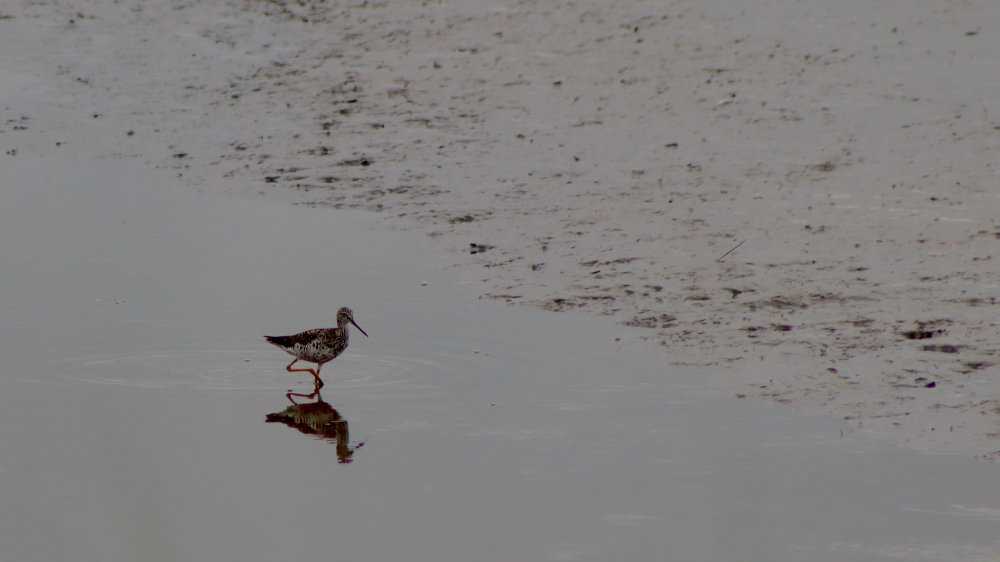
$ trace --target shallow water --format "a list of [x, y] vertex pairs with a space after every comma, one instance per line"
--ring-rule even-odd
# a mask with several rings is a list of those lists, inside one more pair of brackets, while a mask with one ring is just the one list
[[[372, 231], [370, 216], [179, 192], [165, 177], [126, 163], [29, 159], [6, 158], [0, 206], [0, 352], [0, 487], [2, 559], [14, 560], [630, 560], [993, 560], [1000, 558], [998, 466], [954, 456], [924, 455], [841, 434], [840, 422], [734, 398], [703, 381], [710, 373], [668, 367], [664, 357], [631, 354], [614, 343], [620, 328], [591, 318], [516, 309], [480, 302], [412, 239]], [[370, 339], [355, 332], [347, 353], [323, 368], [325, 427], [265, 422], [292, 405], [285, 393], [310, 391], [309, 374], [286, 374], [287, 357], [260, 337], [330, 325], [339, 306], [351, 306]]]

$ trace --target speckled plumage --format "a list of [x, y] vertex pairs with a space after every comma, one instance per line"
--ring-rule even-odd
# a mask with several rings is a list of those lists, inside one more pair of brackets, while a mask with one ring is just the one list
[[[349, 341], [348, 325], [352, 324], [367, 337], [367, 333], [354, 321], [351, 309], [344, 307], [337, 311], [337, 327], [309, 330], [288, 336], [264, 336], [268, 342], [280, 348], [295, 358], [285, 369], [290, 372], [309, 372], [314, 376], [317, 387], [321, 387], [324, 383], [319, 376], [319, 372], [323, 364], [337, 357], [347, 348]], [[294, 369], [290, 368], [299, 360], [317, 363], [317, 369]]]

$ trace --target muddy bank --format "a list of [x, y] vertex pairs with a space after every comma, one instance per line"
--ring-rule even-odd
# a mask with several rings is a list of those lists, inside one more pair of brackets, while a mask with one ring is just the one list
[[167, 169], [195, 188], [335, 208], [362, 208], [381, 213], [386, 227], [425, 236], [451, 255], [458, 274], [478, 283], [482, 297], [551, 310], [582, 310], [610, 317], [610, 335], [665, 354], [665, 361], [702, 367], [731, 392], [839, 415], [856, 427], [920, 449], [959, 451], [989, 457], [1000, 454], [996, 302], [1000, 277], [991, 255], [1000, 245], [994, 150], [1000, 131], [997, 76], [991, 62], [1000, 42], [987, 24], [1000, 18], [1000, 7], [922, 1], [897, 8], [853, 0], [839, 3], [774, 1], [751, 7], [723, 2], [676, 2], [665, 5], [531, 2], [473, 5], [386, 3], [176, 2], [125, 6], [111, 2], [8, 3], [0, 11], [0, 30], [17, 48], [4, 54], [0, 144], [6, 157], [53, 154], [136, 159]]

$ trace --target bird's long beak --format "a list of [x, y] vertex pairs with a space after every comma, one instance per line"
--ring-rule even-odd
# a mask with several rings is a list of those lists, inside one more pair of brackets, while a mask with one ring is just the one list
[[359, 326], [352, 319], [351, 322], [357, 329], [367, 337], [369, 337], [367, 333]]

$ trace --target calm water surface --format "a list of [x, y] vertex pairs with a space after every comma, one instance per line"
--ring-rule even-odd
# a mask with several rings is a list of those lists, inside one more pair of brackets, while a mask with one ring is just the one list
[[[95, 561], [234, 560], [587, 561], [1000, 560], [1000, 468], [960, 457], [922, 455], [855, 438], [842, 439], [838, 421], [741, 400], [702, 382], [709, 373], [671, 368], [663, 357], [629, 354], [614, 344], [621, 328], [595, 319], [509, 308], [478, 301], [440, 262], [404, 236], [372, 232], [370, 216], [177, 192], [162, 176], [119, 162], [40, 161], [20, 156], [5, 159], [0, 202], [0, 513], [0, 560]], [[294, 410], [285, 392], [309, 393], [309, 374], [283, 372], [288, 358], [260, 337], [332, 325], [339, 306], [351, 306], [370, 339], [355, 333], [347, 353], [325, 367], [323, 393]], [[268, 415], [284, 412], [284, 422], [267, 423]]]

